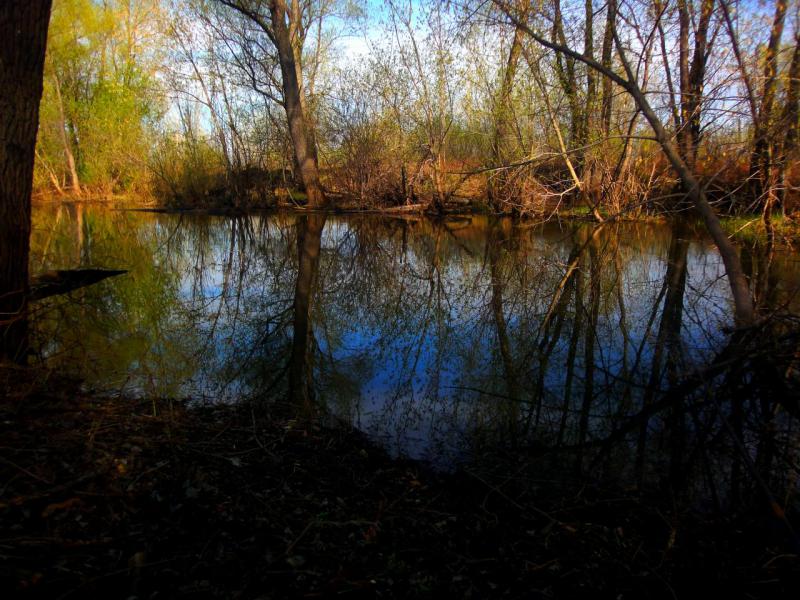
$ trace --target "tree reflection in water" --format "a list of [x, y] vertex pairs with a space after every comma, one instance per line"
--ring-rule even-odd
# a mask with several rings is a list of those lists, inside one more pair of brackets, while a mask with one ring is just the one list
[[[67, 297], [40, 303], [35, 313], [39, 354], [46, 364], [81, 375], [87, 387], [103, 392], [221, 402], [246, 398], [327, 412], [354, 424], [395, 453], [428, 460], [443, 468], [497, 451], [543, 452], [542, 464], [578, 474], [701, 492], [704, 499], [720, 503], [742, 498], [745, 478], [779, 493], [791, 486], [791, 463], [797, 461], [796, 407], [788, 397], [787, 377], [795, 376], [780, 323], [765, 331], [726, 334], [733, 308], [721, 261], [712, 244], [688, 225], [591, 224], [527, 226], [479, 217], [441, 221], [283, 214], [234, 217], [157, 215], [87, 208], [40, 208], [34, 215], [33, 270], [87, 266], [130, 269], [130, 274]], [[741, 249], [763, 315], [798, 308], [800, 274], [796, 257], [756, 245]], [[752, 352], [755, 337], [763, 351]]]

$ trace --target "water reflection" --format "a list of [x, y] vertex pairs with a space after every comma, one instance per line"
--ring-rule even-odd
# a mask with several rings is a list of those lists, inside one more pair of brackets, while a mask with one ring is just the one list
[[289, 396], [291, 400], [301, 405], [305, 411], [309, 411], [314, 397], [313, 387], [314, 355], [315, 344], [312, 323], [312, 307], [320, 259], [321, 238], [325, 223], [325, 215], [312, 214], [299, 217], [296, 227], [297, 233], [297, 247], [298, 265], [293, 307], [293, 333], [288, 370]]
[[[435, 223], [425, 220], [279, 215], [238, 217], [160, 215], [75, 207], [40, 208], [35, 214], [33, 270], [85, 266], [128, 269], [130, 274], [38, 305], [35, 319], [41, 359], [55, 368], [81, 375], [89, 388], [108, 393], [231, 402], [243, 397], [290, 399], [305, 411], [320, 405], [370, 434], [392, 451], [446, 465], [499, 445], [571, 446], [576, 470], [590, 463], [642, 478], [663, 473], [674, 483], [685, 478], [690, 461], [713, 479], [716, 465], [693, 455], [712, 437], [719, 407], [700, 403], [702, 381], [689, 390], [699, 395], [671, 401], [667, 392], [697, 378], [728, 341], [723, 329], [731, 324], [732, 304], [721, 261], [712, 244], [687, 225], [548, 225], [532, 227], [479, 217]], [[800, 277], [797, 258], [756, 247], [743, 250], [763, 310], [799, 308], [795, 293]], [[622, 449], [586, 456], [595, 443], [615, 437], [624, 441]], [[748, 406], [732, 407], [733, 427], [744, 433]], [[767, 402], [757, 408], [776, 428], [775, 403]], [[785, 437], [781, 452], [797, 442]]]

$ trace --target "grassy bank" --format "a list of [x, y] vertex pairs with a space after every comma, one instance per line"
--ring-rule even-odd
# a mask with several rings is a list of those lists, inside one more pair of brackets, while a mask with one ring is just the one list
[[[722, 218], [722, 223], [724, 228], [729, 235], [738, 241], [752, 243], [760, 241], [766, 241], [767, 237], [766, 229], [761, 214]], [[776, 241], [794, 243], [800, 241], [800, 218], [777, 213], [772, 218]]]

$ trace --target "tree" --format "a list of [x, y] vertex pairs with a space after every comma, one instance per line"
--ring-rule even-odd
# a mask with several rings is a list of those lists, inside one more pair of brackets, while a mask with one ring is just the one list
[[51, 4], [51, 0], [4, 0], [0, 5], [0, 361], [24, 362], [27, 348], [27, 310], [29, 241], [31, 224], [30, 206], [39, 105], [42, 93], [44, 61]]
[[35, 188], [53, 187], [65, 189], [78, 197], [83, 192], [128, 192], [143, 188], [146, 172], [144, 166], [162, 104], [158, 74], [164, 67], [162, 24], [165, 12], [158, 0], [59, 0], [53, 8], [49, 27], [34, 181]]
[[[680, 181], [686, 195], [695, 206], [718, 249], [725, 266], [735, 306], [735, 318], [738, 325], [743, 326], [751, 325], [755, 318], [753, 300], [737, 251], [720, 224], [719, 218], [708, 200], [703, 186], [694, 170], [692, 156], [685, 156], [666, 129], [661, 119], [651, 105], [638, 81], [638, 77], [629, 59], [626, 47], [622, 42], [616, 27], [611, 23], [611, 32], [625, 76], [621, 75], [564, 43], [553, 42], [531, 28], [528, 23], [522, 21], [518, 12], [504, 0], [493, 0], [494, 4], [504, 13], [513, 24], [521, 29], [538, 44], [568, 59], [580, 62], [607, 78], [627, 92], [652, 129], [655, 139]], [[690, 85], [693, 79], [690, 71], [686, 76]], [[700, 102], [694, 96], [689, 102]]]
[[302, 82], [302, 53], [305, 36], [305, 25], [303, 19], [304, 8], [300, 0], [290, 0], [290, 6], [283, 0], [216, 0], [221, 4], [239, 13], [264, 33], [276, 50], [281, 73], [282, 103], [286, 113], [289, 132], [293, 147], [296, 166], [311, 207], [318, 207], [326, 205], [326, 198], [320, 181], [316, 142], [307, 109]]
[[[505, 139], [509, 134], [511, 128], [512, 96], [514, 83], [522, 49], [524, 34], [520, 27], [514, 27], [513, 37], [502, 76], [502, 80], [495, 110], [494, 121], [494, 140], [492, 150], [494, 161], [497, 166], [507, 164], [504, 148]], [[489, 185], [489, 196], [496, 202], [497, 189], [502, 190], [505, 175], [502, 171], [496, 186]], [[530, 7], [530, 0], [524, 0], [519, 3], [522, 19], [527, 21], [527, 14]]]
[[[694, 168], [701, 135], [701, 126], [703, 94], [706, 77], [706, 70], [709, 54], [709, 28], [715, 4], [713, 0], [701, 0], [698, 19], [695, 27], [692, 26], [692, 15], [699, 12], [690, 0], [678, 0], [679, 26], [679, 68], [680, 90], [680, 124], [678, 128], [678, 147], [681, 157], [690, 169]], [[690, 55], [689, 47], [690, 31], [694, 31], [694, 47]]]
[[783, 33], [787, 8], [787, 0], [776, 0], [774, 17], [764, 59], [763, 85], [757, 117], [754, 121], [754, 139], [750, 170], [751, 179], [755, 182], [755, 192], [757, 199], [763, 203], [763, 218], [770, 236], [772, 231], [770, 218], [773, 204], [777, 201], [775, 190], [777, 182], [773, 176], [773, 161], [777, 152], [775, 138], [779, 137], [779, 132], [774, 129], [774, 107], [778, 86], [778, 54]]

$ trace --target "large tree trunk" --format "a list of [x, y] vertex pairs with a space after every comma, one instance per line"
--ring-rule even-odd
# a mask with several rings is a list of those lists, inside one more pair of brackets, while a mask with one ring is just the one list
[[284, 103], [290, 135], [300, 176], [308, 198], [308, 206], [313, 207], [325, 206], [326, 201], [319, 176], [317, 152], [313, 134], [306, 117], [293, 45], [287, 19], [288, 14], [285, 0], [273, 0], [270, 4], [271, 17], [275, 43], [281, 68]]
[[0, 361], [24, 362], [27, 348], [27, 306], [30, 223], [30, 203], [39, 106], [42, 93], [44, 60], [51, 4], [51, 0], [3, 0], [0, 4]]

